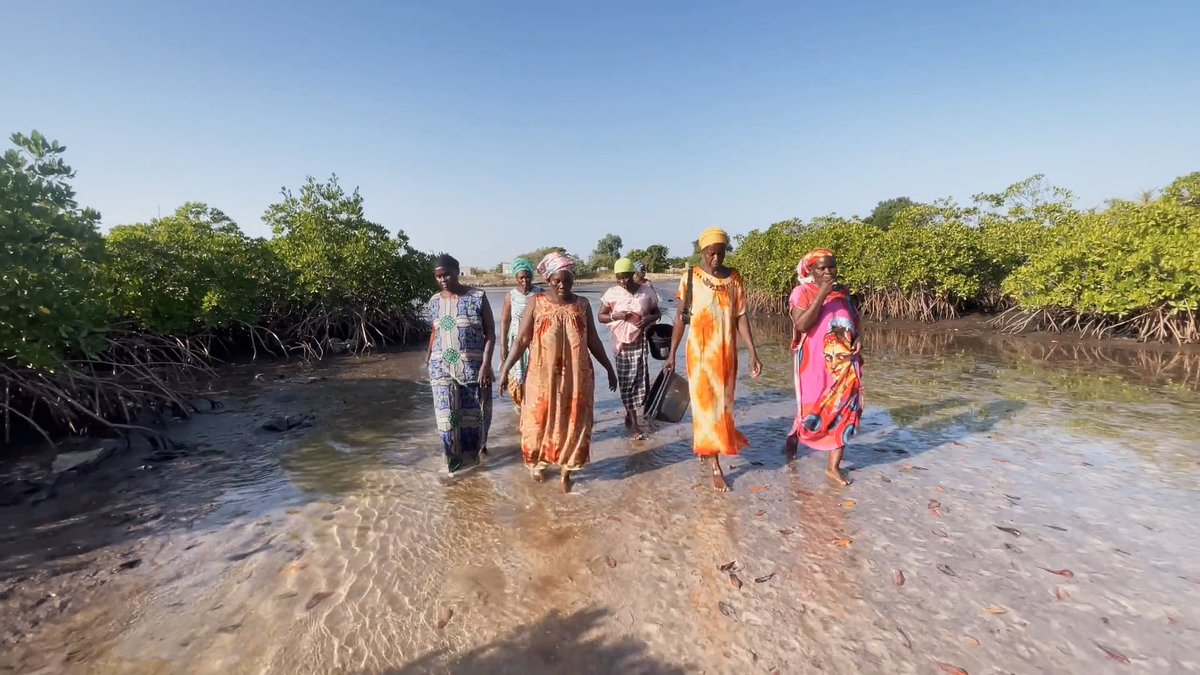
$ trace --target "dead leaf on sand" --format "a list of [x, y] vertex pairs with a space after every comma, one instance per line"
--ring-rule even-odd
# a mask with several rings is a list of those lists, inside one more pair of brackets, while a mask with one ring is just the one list
[[836, 539], [838, 540], [833, 540], [833, 544], [840, 547], [847, 548], [851, 546], [853, 540], [847, 539]]
[[749, 492], [755, 493], [763, 491], [767, 489], [767, 486], [761, 485], [754, 485], [749, 488]]
[[893, 570], [893, 581], [896, 586], [903, 586], [905, 582], [905, 576], [902, 570]]
[[844, 508], [850, 509], [856, 507], [856, 501], [852, 499], [842, 501], [841, 506]]
[[1069, 593], [1065, 589], [1057, 588], [1055, 592], [1056, 599], [1059, 601], [1067, 601], [1070, 597]]
[[440, 630], [444, 629], [452, 619], [454, 615], [453, 609], [447, 607], [442, 613], [436, 625], [437, 629]]
[[609, 568], [613, 568], [617, 567], [617, 561], [610, 556], [606, 556], [605, 562]]
[[731, 584], [736, 589], [740, 590], [744, 584], [735, 572], [729, 572], [729, 576]]
[[795, 533], [793, 532], [795, 531], [788, 529], [782, 529], [778, 531], [780, 532], [779, 533], [784, 536], [789, 536]]
[[964, 636], [964, 640], [971, 646], [980, 646], [980, 641], [972, 637], [968, 636]]
[[968, 671], [964, 669], [949, 663], [939, 662], [938, 665], [939, 671], [947, 675], [969, 675]]
[[1051, 569], [1042, 567], [1044, 568], [1040, 568], [1047, 572], [1066, 578], [1074, 578], [1074, 574], [1071, 570], [1067, 569]]
[[762, 510], [758, 510], [755, 514], [758, 518], [766, 514], [766, 510], [764, 509], [760, 509]]
[[948, 565], [944, 564], [937, 564], [936, 567], [938, 570], [947, 575], [953, 577], [958, 577], [957, 573]]
[[1127, 664], [1131, 663], [1130, 659], [1120, 652], [1100, 644], [1096, 642], [1096, 646], [1100, 649], [1112, 660], [1120, 663]]
[[943, 538], [948, 538], [948, 534], [944, 530], [938, 529], [934, 529], [930, 531], [933, 535]]
[[737, 612], [732, 606], [722, 600], [718, 605], [719, 609], [723, 615], [736, 621], [737, 619]]
[[723, 572], [728, 572], [735, 569], [737, 566], [737, 562], [738, 561], [734, 560], [719, 566], [718, 569]]
[[1006, 609], [999, 606], [993, 605], [985, 608], [985, 611], [993, 615], [1002, 615], [1007, 613]]
[[941, 504], [938, 500], [934, 499], [930, 499], [928, 503], [928, 509], [930, 514], [935, 517], [940, 518], [941, 516], [940, 510]]
[[759, 577], [755, 579], [755, 583], [764, 583], [771, 580], [775, 575], [774, 571], [764, 576]]
[[1001, 526], [997, 525], [996, 529], [1011, 535], [1015, 537], [1021, 537], [1021, 531], [1015, 528]]

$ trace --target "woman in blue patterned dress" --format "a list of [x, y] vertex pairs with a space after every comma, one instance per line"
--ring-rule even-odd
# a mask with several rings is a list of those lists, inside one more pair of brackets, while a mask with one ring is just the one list
[[[512, 262], [512, 272], [516, 281], [516, 287], [509, 290], [502, 310], [501, 323], [501, 334], [505, 337], [501, 343], [501, 362], [504, 362], [518, 335], [522, 317], [529, 299], [541, 293], [541, 289], [533, 284], [534, 268], [528, 260], [518, 257]], [[525, 375], [529, 360], [528, 350], [517, 362], [509, 373], [508, 392], [511, 396], [519, 414], [523, 396]]]
[[427, 360], [433, 395], [436, 421], [448, 470], [452, 474], [478, 464], [480, 453], [485, 452], [490, 424], [493, 374], [491, 365], [495, 339], [495, 327], [491, 308], [484, 291], [463, 285], [459, 278], [459, 263], [452, 256], [442, 255], [436, 260], [434, 274], [441, 291], [431, 297], [427, 309], [432, 329]]

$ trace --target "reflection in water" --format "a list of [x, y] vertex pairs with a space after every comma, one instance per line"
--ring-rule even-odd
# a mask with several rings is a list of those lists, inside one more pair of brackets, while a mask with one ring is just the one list
[[[867, 411], [863, 431], [846, 454], [856, 482], [845, 490], [825, 483], [822, 457], [805, 456], [788, 465], [780, 450], [794, 413], [787, 324], [770, 320], [755, 322], [766, 372], [739, 385], [738, 422], [753, 447], [728, 464], [733, 493], [715, 494], [690, 449], [690, 421], [661, 427], [645, 442], [629, 440], [616, 396], [599, 387], [593, 461], [580, 478], [577, 494], [561, 496], [554, 485], [534, 485], [520, 466], [515, 417], [506, 401], [497, 401], [491, 456], [481, 470], [451, 481], [445, 478], [418, 354], [392, 354], [327, 363], [319, 383], [261, 388], [252, 404], [319, 413], [317, 427], [291, 436], [249, 436], [259, 418], [210, 417], [195, 422], [213, 443], [238, 442], [179, 469], [154, 498], [165, 517], [125, 535], [151, 546], [120, 593], [99, 594], [76, 614], [64, 614], [0, 658], [0, 668], [106, 672], [442, 672], [487, 673], [688, 672], [925, 672], [929, 653], [973, 671], [1077, 672], [1096, 666], [1098, 641], [1171, 673], [1188, 668], [1186, 626], [1200, 626], [1200, 609], [1188, 601], [1200, 580], [1195, 512], [1199, 479], [1197, 354], [1080, 347], [871, 324], [865, 330]], [[1073, 568], [1070, 580], [1044, 571]], [[189, 494], [206, 508], [188, 510]]]

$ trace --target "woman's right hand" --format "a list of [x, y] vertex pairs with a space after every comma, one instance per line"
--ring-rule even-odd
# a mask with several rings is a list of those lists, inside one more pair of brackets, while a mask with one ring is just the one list
[[676, 353], [671, 353], [666, 361], [663, 366], [662, 371], [668, 373], [672, 373], [675, 369], [676, 357]]
[[826, 296], [834, 290], [837, 286], [836, 277], [831, 276], [821, 281], [818, 285], [818, 289], [822, 296]]
[[500, 395], [502, 398], [504, 394], [508, 389], [508, 382], [509, 376], [506, 370], [501, 376], [498, 383], [499, 387]]

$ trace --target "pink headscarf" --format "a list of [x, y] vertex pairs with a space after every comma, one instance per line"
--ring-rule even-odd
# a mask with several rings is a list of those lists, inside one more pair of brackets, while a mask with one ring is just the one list
[[812, 269], [816, 262], [825, 257], [835, 258], [834, 252], [828, 249], [814, 249], [803, 256], [797, 266], [797, 279], [799, 283], [810, 283], [813, 281], [812, 276]]
[[574, 260], [565, 254], [558, 252], [552, 252], [543, 258], [537, 267], [538, 272], [548, 281], [556, 273], [560, 271], [565, 271], [574, 275], [576, 264]]

